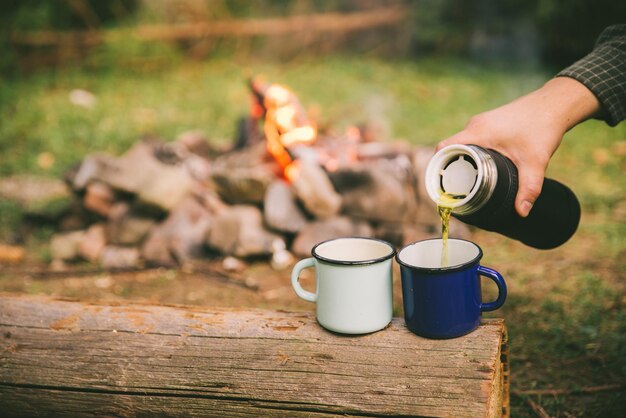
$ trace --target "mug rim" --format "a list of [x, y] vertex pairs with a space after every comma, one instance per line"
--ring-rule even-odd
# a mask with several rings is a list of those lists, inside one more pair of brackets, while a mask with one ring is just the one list
[[[311, 255], [317, 260], [332, 264], [351, 265], [364, 265], [375, 264], [392, 258], [398, 254], [394, 246], [390, 243], [384, 240], [370, 237], [349, 236], [347, 237], [340, 237], [328, 239], [317, 243], [311, 250]], [[350, 261], [351, 260], [337, 260], [324, 257], [316, 253], [317, 247], [329, 242], [340, 240], [344, 239], [353, 239], [375, 241], [379, 242], [387, 246], [391, 251], [390, 253], [384, 256], [371, 259]]]
[[448, 238], [449, 241], [455, 241], [466, 242], [475, 246], [478, 250], [478, 254], [473, 258], [463, 263], [452, 266], [444, 267], [425, 267], [412, 265], [400, 260], [400, 254], [409, 247], [423, 242], [434, 241], [442, 241], [442, 238], [431, 238], [429, 239], [415, 241], [404, 246], [397, 252], [395, 258], [400, 266], [420, 271], [432, 273], [445, 273], [463, 270], [469, 266], [477, 263], [482, 259], [483, 253], [480, 246], [472, 241], [458, 238]]

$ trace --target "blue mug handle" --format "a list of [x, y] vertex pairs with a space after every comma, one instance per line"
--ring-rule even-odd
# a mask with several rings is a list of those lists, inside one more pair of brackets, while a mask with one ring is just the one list
[[481, 303], [480, 308], [481, 312], [493, 311], [501, 307], [504, 303], [506, 299], [507, 293], [507, 287], [504, 279], [501, 274], [494, 270], [490, 268], [479, 265], [477, 269], [479, 275], [489, 278], [495, 282], [498, 288], [498, 296], [496, 300], [491, 302], [485, 303]]

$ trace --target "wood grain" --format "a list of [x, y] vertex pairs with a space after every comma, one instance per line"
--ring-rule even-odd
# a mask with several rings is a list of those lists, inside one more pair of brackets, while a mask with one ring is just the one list
[[409, 333], [401, 319], [394, 319], [390, 326], [377, 333], [361, 336], [344, 336], [328, 332], [319, 326], [311, 313], [156, 306], [138, 304], [114, 306], [28, 297], [0, 296], [0, 410], [15, 416], [53, 415], [83, 416], [87, 415], [258, 416], [276, 415], [301, 416], [351, 415], [358, 416], [500, 416], [505, 402], [501, 355], [505, 324], [500, 320], [485, 320], [477, 330], [464, 337], [448, 340], [428, 340]]

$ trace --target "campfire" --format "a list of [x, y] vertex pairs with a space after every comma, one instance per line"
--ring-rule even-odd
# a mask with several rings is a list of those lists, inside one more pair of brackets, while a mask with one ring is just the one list
[[[412, 147], [405, 143], [377, 139], [364, 127], [351, 126], [340, 134], [318, 128], [294, 93], [284, 86], [255, 78], [249, 81], [251, 96], [250, 112], [242, 122], [236, 142], [228, 149], [215, 149], [199, 132], [187, 132], [170, 143], [149, 137], [140, 141], [119, 157], [103, 154], [89, 155], [74, 169], [67, 173], [66, 180], [79, 203], [59, 222], [64, 230], [52, 238], [51, 251], [56, 264], [83, 258], [106, 268], [127, 268], [145, 265], [175, 266], [200, 257], [266, 258], [278, 269], [288, 267], [296, 257], [308, 256], [312, 247], [320, 241], [343, 236], [377, 237], [399, 245], [439, 233], [439, 218], [422, 185], [425, 166], [432, 153], [430, 147]], [[453, 223], [452, 236], [467, 236], [469, 232], [461, 223]]]

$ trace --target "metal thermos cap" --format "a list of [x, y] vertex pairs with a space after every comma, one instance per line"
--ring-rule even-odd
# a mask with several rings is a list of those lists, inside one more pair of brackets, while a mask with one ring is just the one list
[[442, 148], [432, 157], [427, 167], [425, 175], [425, 184], [428, 195], [434, 202], [438, 202], [443, 193], [454, 196], [454, 200], [447, 200], [446, 204], [453, 208], [453, 212], [461, 214], [474, 212], [485, 203], [493, 189], [497, 176], [497, 172], [490, 155], [480, 148], [472, 145], [455, 144]]

